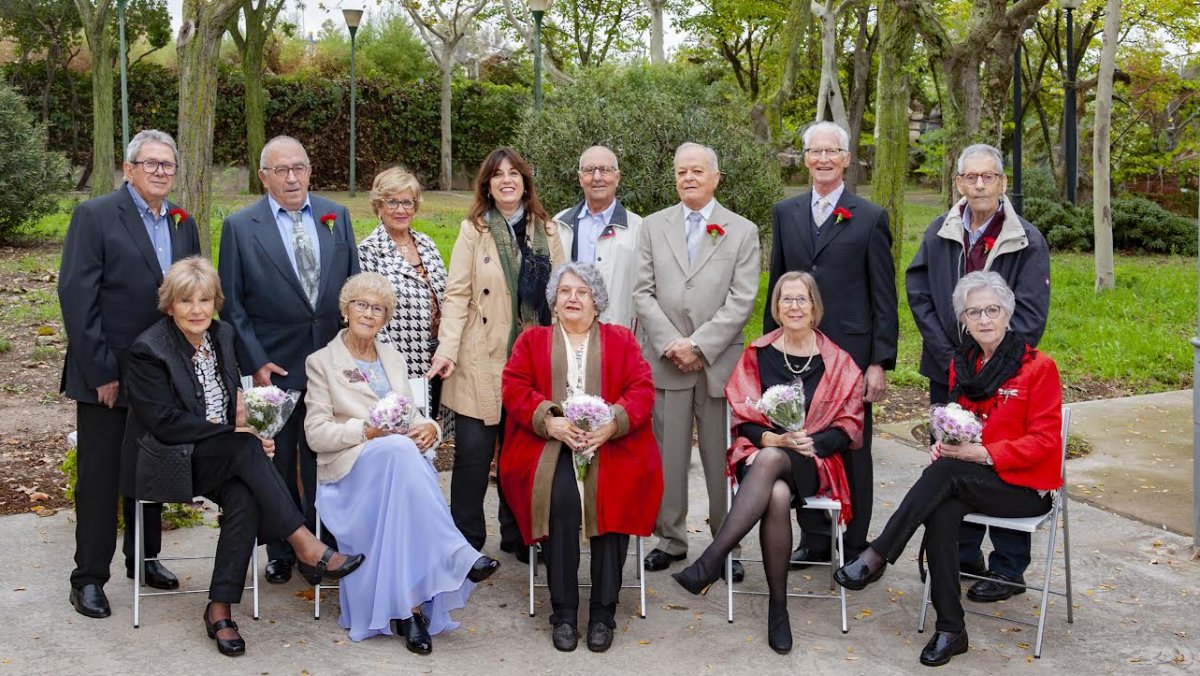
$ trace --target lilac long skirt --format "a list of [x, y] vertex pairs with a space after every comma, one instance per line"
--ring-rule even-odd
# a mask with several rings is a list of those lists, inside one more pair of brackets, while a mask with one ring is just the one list
[[368, 441], [350, 472], [337, 482], [318, 484], [315, 501], [323, 524], [336, 536], [341, 553], [367, 555], [360, 569], [340, 581], [340, 626], [349, 630], [350, 639], [358, 641], [380, 634], [392, 635], [391, 620], [412, 617], [412, 608], [419, 606], [429, 621], [430, 635], [459, 627], [449, 611], [464, 607], [475, 585], [465, 578], [480, 554], [464, 538], [454, 525], [432, 464], [420, 455], [414, 443], [405, 436], [392, 435]]

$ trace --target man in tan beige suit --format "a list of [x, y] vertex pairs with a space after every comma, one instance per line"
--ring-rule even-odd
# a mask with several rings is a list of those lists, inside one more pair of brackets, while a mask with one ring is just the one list
[[[654, 431], [663, 456], [664, 494], [656, 526], [659, 543], [644, 559], [645, 570], [662, 570], [687, 557], [687, 481], [694, 425], [698, 428], [699, 448], [709, 499], [709, 527], [715, 535], [726, 512], [726, 443], [724, 386], [744, 346], [743, 329], [754, 307], [760, 269], [758, 234], [755, 224], [721, 206], [713, 197], [720, 178], [717, 156], [711, 148], [688, 142], [677, 149], [674, 162], [676, 186], [681, 202], [645, 218], [638, 240], [638, 277], [634, 290], [634, 306], [645, 335], [644, 356], [652, 367], [656, 390], [653, 418]], [[735, 564], [734, 581], [741, 578], [741, 565]]]

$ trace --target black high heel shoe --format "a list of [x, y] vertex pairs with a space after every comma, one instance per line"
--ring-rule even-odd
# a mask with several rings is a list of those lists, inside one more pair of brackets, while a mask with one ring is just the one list
[[678, 572], [671, 575], [674, 580], [687, 591], [695, 595], [706, 595], [713, 583], [721, 577], [722, 571], [718, 570], [715, 574], [704, 570], [701, 562], [698, 558], [693, 564]]
[[238, 625], [231, 619], [222, 619], [214, 623], [210, 621], [209, 615], [212, 603], [211, 602], [205, 607], [203, 619], [208, 637], [216, 641], [218, 650], [221, 654], [232, 657], [240, 656], [245, 654], [246, 644], [240, 633], [236, 639], [222, 639], [217, 636], [217, 632], [227, 628], [238, 632]]
[[427, 629], [428, 620], [420, 613], [414, 613], [413, 617], [395, 620], [396, 626], [395, 633], [404, 637], [407, 649], [415, 654], [426, 655], [432, 653], [432, 641]]
[[466, 578], [471, 582], [479, 583], [489, 578], [500, 566], [500, 561], [487, 556], [481, 556], [473, 565]]
[[858, 591], [879, 580], [887, 569], [887, 562], [880, 564], [879, 568], [873, 571], [861, 555], [837, 570], [834, 574], [834, 578], [839, 585], [847, 589]]
[[337, 552], [331, 548], [327, 547], [317, 564], [313, 566], [298, 561], [297, 566], [301, 574], [309, 584], [314, 586], [320, 584], [323, 579], [338, 580], [352, 573], [366, 560], [363, 554], [348, 556], [341, 566], [335, 569], [328, 569], [328, 563]]
[[769, 602], [768, 613], [768, 642], [770, 647], [779, 654], [788, 654], [793, 646], [793, 638], [790, 625], [790, 619], [787, 611], [786, 602], [778, 605]]

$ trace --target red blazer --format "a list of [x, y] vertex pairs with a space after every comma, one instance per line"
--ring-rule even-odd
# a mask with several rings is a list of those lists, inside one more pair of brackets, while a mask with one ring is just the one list
[[[1055, 362], [1043, 353], [1030, 348], [1025, 361], [1016, 375], [1004, 383], [990, 399], [975, 403], [961, 396], [958, 403], [984, 420], [983, 443], [993, 460], [998, 476], [1007, 483], [1039, 490], [1053, 490], [1062, 486], [1061, 383]], [[949, 368], [949, 385], [952, 390], [955, 383], [954, 367]]]
[[[650, 425], [655, 395], [651, 371], [633, 334], [622, 326], [599, 323], [600, 396], [614, 407], [619, 432], [597, 450], [595, 508], [596, 534], [613, 533], [647, 536], [653, 531], [663, 491], [661, 457]], [[544, 539], [544, 533], [533, 533], [535, 477], [544, 452], [557, 456], [561, 443], [544, 437], [546, 413], [561, 402], [554, 401], [552, 350], [556, 327], [532, 327], [519, 335], [502, 375], [502, 402], [507, 413], [503, 452], [500, 456], [499, 480], [526, 544]]]

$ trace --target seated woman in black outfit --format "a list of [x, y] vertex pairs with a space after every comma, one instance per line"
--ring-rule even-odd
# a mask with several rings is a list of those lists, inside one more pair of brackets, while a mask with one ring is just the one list
[[176, 262], [166, 274], [159, 290], [159, 308], [166, 316], [141, 334], [130, 348], [127, 371], [123, 383], [128, 392], [131, 411], [123, 447], [123, 493], [133, 496], [138, 439], [148, 433], [167, 445], [193, 443], [192, 476], [193, 494], [206, 496], [222, 507], [221, 527], [204, 619], [205, 629], [223, 655], [244, 655], [246, 645], [231, 617], [231, 604], [240, 602], [256, 535], [286, 541], [294, 547], [303, 572], [312, 577], [338, 579], [352, 573], [363, 562], [363, 555], [348, 557], [328, 548], [304, 526], [304, 518], [291, 499], [284, 483], [267, 456], [275, 448], [272, 440], [259, 440], [245, 424], [245, 411], [240, 397], [232, 327], [212, 317], [222, 307], [223, 297], [215, 268], [204, 258], [192, 257]]
[[[808, 273], [791, 271], [780, 277], [772, 295], [770, 309], [780, 328], [753, 341], [736, 365], [725, 391], [731, 410], [734, 441], [728, 453], [729, 470], [742, 483], [724, 523], [711, 544], [692, 565], [672, 577], [691, 593], [702, 593], [722, 574], [725, 557], [757, 523], [769, 593], [768, 641], [771, 648], [784, 655], [792, 648], [792, 637], [786, 605], [788, 565], [792, 546], [791, 510], [807, 496], [828, 495], [842, 503], [841, 522], [850, 519], [849, 491], [840, 453], [860, 447], [863, 428], [863, 375], [849, 355], [816, 329], [824, 310], [814, 278]], [[807, 404], [806, 429], [790, 433], [770, 422], [750, 405], [769, 387], [798, 381], [803, 385]], [[814, 519], [805, 532], [821, 532], [824, 528], [819, 511], [801, 510], [801, 519]]]

